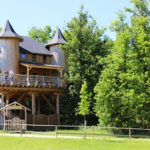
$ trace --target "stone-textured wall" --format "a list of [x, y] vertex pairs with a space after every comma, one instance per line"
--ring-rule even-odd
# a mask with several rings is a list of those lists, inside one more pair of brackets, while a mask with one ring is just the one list
[[19, 57], [19, 41], [16, 39], [0, 39], [0, 46], [1, 50], [0, 59], [0, 68], [2, 72], [9, 71], [12, 69], [14, 72], [15, 73], [17, 74], [18, 73], [19, 63], [18, 65]]
[[65, 51], [64, 51], [60, 49], [56, 46], [54, 45], [55, 46], [51, 46], [50, 49], [50, 53], [53, 54], [53, 59], [52, 64], [62, 66], [65, 70], [66, 68], [66, 56]]

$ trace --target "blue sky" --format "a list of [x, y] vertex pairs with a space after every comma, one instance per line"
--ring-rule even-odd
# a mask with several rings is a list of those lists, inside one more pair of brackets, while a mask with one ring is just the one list
[[[117, 18], [116, 12], [120, 11], [118, 10], [123, 10], [124, 7], [129, 7], [132, 5], [128, 2], [131, 0], [0, 0], [1, 7], [0, 8], [0, 27], [3, 27], [8, 18], [14, 28], [18, 34], [23, 35], [28, 35], [28, 30], [33, 26], [39, 27], [43, 27], [46, 25], [50, 25], [54, 31], [57, 25], [59, 27], [63, 30], [67, 22], [71, 20], [72, 17], [77, 16], [77, 12], [79, 11], [81, 5], [83, 4], [86, 11], [87, 9], [89, 13], [89, 14], [93, 16], [96, 20], [99, 27], [106, 27], [108, 28], [111, 23]], [[114, 34], [109, 31], [109, 30], [105, 33], [112, 38], [114, 38]]]

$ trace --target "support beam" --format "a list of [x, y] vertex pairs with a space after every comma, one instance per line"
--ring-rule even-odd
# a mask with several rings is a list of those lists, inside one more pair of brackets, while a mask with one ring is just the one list
[[6, 110], [4, 107], [4, 132], [6, 127], [5, 121], [7, 119], [5, 118]]
[[[27, 123], [27, 110], [25, 108], [25, 123], [26, 125]], [[27, 126], [25, 125], [25, 131], [27, 128]]]
[[[5, 107], [4, 106], [4, 93], [1, 93], [1, 108]], [[5, 114], [3, 113], [5, 113], [3, 109], [1, 112], [1, 124], [3, 124], [5, 126], [3, 118], [4, 115], [5, 117]]]
[[48, 104], [53, 112], [56, 113], [56, 109], [53, 105], [45, 95], [41, 94], [41, 95], [43, 98]]
[[10, 97], [11, 96], [7, 95], [6, 100], [6, 105], [10, 104], [9, 103]]
[[26, 94], [23, 94], [18, 98], [17, 102], [20, 103], [24, 97], [25, 95]]
[[59, 115], [60, 115], [59, 106], [59, 95], [57, 93], [56, 98], [56, 112], [58, 116], [58, 126], [60, 124], [60, 120]]
[[26, 66], [27, 68], [27, 85], [30, 85], [29, 76], [29, 71], [32, 69], [30, 67]]
[[32, 93], [32, 115], [35, 115], [36, 111], [36, 106], [35, 97], [35, 93]]
[[40, 114], [40, 99], [38, 99], [38, 114]]

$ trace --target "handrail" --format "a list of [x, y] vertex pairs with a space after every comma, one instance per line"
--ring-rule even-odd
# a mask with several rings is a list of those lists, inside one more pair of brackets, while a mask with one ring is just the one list
[[30, 75], [18, 74], [8, 75], [0, 74], [0, 85], [13, 85], [11, 86], [15, 85], [30, 86], [36, 86], [51, 87], [62, 87], [61, 82], [61, 81], [60, 77], [52, 76], [48, 76], [34, 75]]

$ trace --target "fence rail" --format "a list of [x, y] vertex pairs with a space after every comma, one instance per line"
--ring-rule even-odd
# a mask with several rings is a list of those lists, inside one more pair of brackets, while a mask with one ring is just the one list
[[61, 87], [62, 85], [61, 86], [61, 81], [60, 77], [51, 76], [47, 76], [33, 75], [26, 75], [18, 74], [8, 75], [0, 74], [0, 85], [13, 85], [13, 86], [17, 85], [28, 86], [42, 86], [46, 87], [44, 86], [55, 87]]
[[[38, 135], [44, 135], [48, 137], [51, 136], [56, 137], [56, 138], [68, 135], [72, 137], [82, 138], [87, 139], [85, 138], [90, 138], [94, 139], [94, 138], [110, 136], [111, 137], [122, 137], [133, 138], [138, 137], [142, 138], [147, 137], [145, 138], [150, 138], [150, 129], [136, 128], [130, 128], [112, 127], [108, 127], [90, 126], [84, 126], [66, 125], [46, 125], [28, 124], [24, 124], [22, 123], [24, 122], [20, 123], [19, 128], [16, 132], [16, 130], [8, 130], [10, 129], [14, 129], [10, 127], [6, 129], [7, 125], [8, 124], [0, 124], [2, 130], [0, 133], [0, 134], [7, 133], [17, 132], [18, 134], [19, 132], [22, 137], [25, 134], [33, 134], [37, 136]], [[41, 131], [37, 131], [38, 126], [39, 128], [44, 127], [45, 127], [45, 129]], [[19, 124], [11, 124], [8, 126], [16, 126]], [[24, 128], [25, 127], [27, 128]]]

